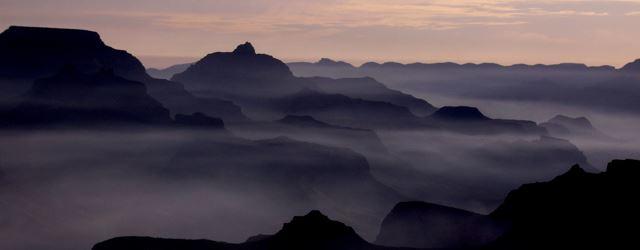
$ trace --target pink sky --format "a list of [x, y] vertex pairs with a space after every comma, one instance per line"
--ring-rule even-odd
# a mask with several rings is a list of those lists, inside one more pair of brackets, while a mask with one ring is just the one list
[[315, 61], [324, 56], [357, 64], [368, 61], [429, 62], [494, 62], [502, 64], [580, 62], [592, 65], [610, 65], [619, 66], [640, 57], [640, 0], [366, 0], [244, 0], [112, 0], [108, 1], [88, 0], [0, 0], [0, 28], [16, 25], [45, 26], [88, 29], [98, 31], [106, 42], [114, 47], [127, 50], [141, 58], [147, 66], [160, 67], [193, 60], [215, 51], [229, 51], [242, 42], [251, 40], [260, 52], [270, 54], [287, 61]]

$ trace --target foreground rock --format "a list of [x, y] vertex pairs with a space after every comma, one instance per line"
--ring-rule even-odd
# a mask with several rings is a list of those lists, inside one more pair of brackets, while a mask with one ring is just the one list
[[381, 231], [374, 243], [387, 246], [393, 246], [427, 248], [451, 248], [480, 247], [497, 239], [504, 232], [504, 227], [487, 216], [463, 210], [430, 203], [417, 202], [404, 202], [397, 204], [391, 212], [385, 218], [381, 226]]
[[377, 246], [364, 240], [350, 227], [340, 222], [331, 220], [326, 216], [317, 211], [312, 211], [306, 215], [294, 217], [289, 223], [285, 223], [280, 231], [273, 235], [261, 235], [252, 237], [244, 243], [233, 244], [203, 240], [190, 240], [164, 239], [144, 237], [122, 237], [109, 240], [96, 244], [91, 250], [163, 250], [173, 249], [196, 250], [241, 249], [298, 249], [321, 250], [339, 250], [398, 249], [394, 248]]
[[500, 206], [489, 215], [481, 215], [457, 209], [421, 202], [407, 202], [398, 204], [385, 219], [376, 243], [387, 245], [426, 248], [483, 247], [487, 249], [623, 249], [636, 244], [634, 230], [629, 230], [640, 222], [640, 216], [636, 213], [640, 207], [632, 197], [638, 197], [640, 186], [637, 181], [640, 176], [640, 160], [614, 160], [609, 164], [606, 172], [596, 174], [586, 172], [576, 164], [569, 171], [548, 182], [526, 184], [511, 192]]

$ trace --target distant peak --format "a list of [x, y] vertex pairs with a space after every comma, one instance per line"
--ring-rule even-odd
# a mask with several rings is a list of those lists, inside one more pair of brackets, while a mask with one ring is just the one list
[[338, 238], [355, 240], [364, 242], [356, 233], [353, 229], [340, 222], [331, 220], [329, 217], [316, 210], [314, 210], [303, 216], [296, 216], [289, 222], [284, 224], [282, 229], [275, 235], [280, 236], [285, 236], [302, 240], [314, 241], [321, 238], [330, 239], [334, 239]]
[[327, 58], [322, 58], [315, 64], [326, 66], [337, 66], [350, 67], [354, 67], [354, 66], [346, 62], [342, 61], [337, 61]]
[[236, 49], [232, 52], [235, 54], [246, 55], [255, 55], [256, 53], [255, 49], [251, 43], [249, 42], [245, 42], [244, 44], [238, 45]]
[[567, 173], [568, 174], [582, 174], [587, 172], [580, 166], [581, 165], [576, 164], [574, 165], [573, 165]]
[[626, 71], [640, 72], [640, 59], [638, 59], [634, 61], [627, 64], [621, 68], [621, 70]]
[[322, 58], [317, 62], [320, 63], [335, 63], [338, 61], [335, 61], [329, 58]]
[[585, 117], [575, 117], [575, 118], [563, 115], [556, 115], [556, 116], [549, 120], [548, 122], [550, 123], [554, 123], [559, 124], [564, 126], [568, 126], [576, 128], [587, 129], [593, 129], [593, 126], [589, 120]]

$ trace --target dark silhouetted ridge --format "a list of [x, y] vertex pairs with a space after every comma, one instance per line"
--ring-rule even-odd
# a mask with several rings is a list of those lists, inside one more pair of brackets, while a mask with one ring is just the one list
[[23, 125], [31, 125], [35, 126], [56, 124], [60, 123], [65, 125], [98, 124], [105, 125], [111, 123], [124, 123], [167, 124], [171, 122], [168, 110], [163, 107], [160, 103], [147, 94], [145, 85], [139, 82], [128, 80], [115, 75], [112, 70], [103, 70], [94, 74], [82, 74], [72, 67], [67, 67], [54, 76], [36, 81], [18, 106], [6, 114], [2, 122], [9, 126], [16, 127]]
[[640, 72], [640, 59], [638, 59], [633, 62], [631, 62], [627, 64], [621, 68], [622, 71], [633, 72]]
[[448, 248], [479, 247], [497, 239], [503, 231], [503, 227], [486, 216], [463, 210], [425, 202], [412, 201], [398, 203], [382, 222], [380, 233], [374, 243], [389, 246], [411, 247], [418, 248]]
[[[0, 83], [1, 97], [13, 100], [28, 90], [34, 80], [54, 75], [66, 66], [72, 66], [82, 74], [93, 74], [105, 68], [112, 69], [115, 75], [134, 81], [140, 82], [146, 85], [149, 94], [162, 103], [173, 113], [189, 113], [200, 112], [230, 120], [242, 121], [246, 120], [239, 107], [230, 102], [209, 98], [197, 98], [185, 90], [182, 84], [165, 80], [155, 79], [149, 76], [141, 62], [132, 55], [123, 50], [114, 49], [104, 44], [97, 33], [91, 31], [53, 28], [19, 27], [13, 26], [0, 34]], [[16, 103], [9, 103], [8, 106], [15, 106]]]
[[358, 98], [373, 101], [387, 102], [395, 105], [407, 107], [413, 113], [418, 116], [426, 116], [431, 114], [437, 109], [426, 101], [396, 90], [391, 89], [371, 77], [347, 78], [336, 79], [317, 77], [306, 79], [314, 83], [314, 86], [327, 93], [342, 94], [354, 98]]
[[285, 63], [271, 56], [263, 54], [256, 54], [254, 47], [249, 42], [238, 46], [233, 52], [218, 52], [209, 54], [182, 72], [174, 75], [172, 79], [185, 84], [187, 88], [202, 96], [224, 97], [233, 100], [240, 100], [244, 97], [267, 97], [300, 90], [300, 84], [293, 81], [294, 77]]
[[311, 250], [375, 250], [396, 249], [396, 248], [377, 246], [369, 243], [363, 239], [350, 227], [340, 222], [332, 220], [318, 211], [314, 210], [303, 216], [296, 216], [289, 222], [284, 224], [281, 230], [273, 235], [260, 235], [249, 238], [245, 243], [233, 244], [202, 240], [190, 240], [164, 239], [145, 237], [120, 237], [101, 242], [95, 245], [91, 250], [166, 250], [173, 249], [196, 250], [217, 250], [221, 249], [246, 250], [265, 250], [269, 249], [288, 250], [296, 250], [300, 249]]
[[446, 106], [437, 110], [432, 116], [433, 117], [439, 119], [453, 120], [470, 121], [479, 121], [488, 120], [490, 119], [480, 112], [477, 108], [473, 107], [459, 106], [455, 107], [451, 106]]
[[249, 42], [244, 42], [246, 43], [237, 46], [237, 47], [233, 52], [234, 54], [241, 55], [255, 55], [256, 53], [255, 49], [251, 43]]
[[330, 124], [316, 120], [312, 116], [304, 115], [288, 115], [283, 118], [279, 120], [278, 121], [278, 122], [290, 125], [308, 127], [332, 127]]
[[639, 196], [640, 184], [640, 160], [614, 160], [608, 164], [607, 171], [599, 174], [586, 172], [576, 164], [569, 171], [547, 182], [527, 184], [509, 193], [504, 202], [490, 215], [496, 219], [510, 223], [512, 228], [491, 246], [500, 249], [542, 249], [570, 247], [577, 249], [622, 249], [637, 243], [635, 235], [629, 228], [635, 228], [640, 221], [640, 216], [637, 211], [640, 207], [634, 197]]
[[323, 66], [340, 67], [354, 68], [354, 66], [346, 62], [342, 61], [335, 61], [331, 59], [327, 58], [321, 58], [316, 64]]
[[210, 117], [202, 113], [197, 112], [191, 115], [177, 114], [175, 117], [175, 124], [191, 127], [217, 128], [224, 128], [224, 123], [222, 119]]
[[107, 46], [102, 41], [98, 33], [91, 31], [72, 29], [62, 29], [54, 28], [34, 27], [12, 26], [0, 34], [0, 47], [8, 46], [13, 47], [36, 47], [41, 46], [63, 48], [75, 48], [73, 49], [85, 48], [94, 49]]
[[371, 245], [363, 239], [351, 228], [340, 222], [331, 220], [329, 218], [318, 211], [314, 210], [304, 216], [295, 216], [289, 223], [285, 223], [281, 230], [272, 237], [265, 241], [273, 249], [365, 249]]

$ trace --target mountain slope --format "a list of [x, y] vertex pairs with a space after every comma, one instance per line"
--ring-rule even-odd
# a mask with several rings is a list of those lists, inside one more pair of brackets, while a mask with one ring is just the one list
[[[0, 65], [0, 87], [3, 91], [2, 95], [7, 98], [12, 98], [20, 95], [27, 91], [34, 80], [53, 75], [66, 66], [74, 66], [79, 72], [92, 74], [106, 68], [112, 70], [117, 75], [127, 79], [144, 83], [150, 95], [165, 105], [173, 114], [201, 112], [228, 120], [245, 120], [239, 108], [230, 102], [208, 98], [196, 98], [185, 90], [182, 84], [165, 80], [155, 79], [146, 74], [144, 67], [140, 61], [126, 51], [113, 49], [105, 44], [96, 32], [81, 30], [12, 26], [0, 34]], [[4, 105], [15, 105], [15, 103], [9, 103]]]
[[496, 220], [507, 221], [511, 224], [511, 229], [492, 246], [502, 249], [534, 249], [566, 247], [579, 248], [620, 249], [637, 244], [634, 231], [628, 229], [635, 227], [640, 220], [637, 212], [640, 207], [631, 197], [636, 197], [640, 188], [637, 180], [640, 176], [640, 161], [634, 160], [614, 160], [608, 164], [606, 172], [595, 174], [586, 172], [578, 166], [572, 167], [570, 171], [548, 182], [530, 184], [524, 185], [508, 195], [503, 204], [494, 211], [490, 216]]
[[405, 107], [385, 102], [351, 98], [345, 95], [339, 94], [330, 94], [312, 90], [306, 89], [299, 92], [275, 100], [274, 104], [276, 109], [281, 110], [286, 114], [305, 115], [311, 116], [321, 121], [342, 126], [358, 128], [376, 129], [377, 128], [431, 128], [427, 124], [422, 121]]
[[176, 74], [184, 72], [184, 71], [189, 67], [194, 63], [187, 63], [183, 64], [179, 64], [175, 65], [165, 68], [161, 69], [153, 68], [148, 68], [146, 71], [150, 76], [156, 78], [169, 80]]
[[35, 81], [30, 90], [22, 97], [22, 101], [17, 107], [2, 115], [2, 124], [11, 127], [55, 125], [81, 125], [85, 124], [102, 125], [117, 123], [129, 123], [167, 125], [172, 121], [167, 110], [157, 101], [148, 95], [144, 84], [118, 77], [111, 71], [104, 71], [89, 75], [80, 73], [75, 68], [68, 68], [51, 77]]
[[338, 250], [398, 249], [395, 248], [376, 246], [365, 241], [351, 228], [340, 222], [331, 220], [326, 216], [317, 211], [312, 211], [304, 216], [296, 216], [289, 222], [284, 224], [281, 230], [273, 235], [262, 235], [250, 238], [247, 242], [239, 244], [231, 244], [202, 240], [178, 240], [141, 237], [120, 237], [101, 242], [95, 245], [91, 250], [164, 250], [175, 249], [198, 250], [238, 249], [255, 250], [279, 249]]
[[342, 94], [353, 98], [357, 98], [374, 101], [388, 102], [392, 104], [409, 108], [411, 112], [418, 116], [425, 116], [433, 113], [436, 109], [435, 107], [426, 101], [396, 90], [390, 89], [381, 83], [372, 78], [367, 77], [359, 78], [346, 78], [336, 79], [315, 77], [307, 79], [315, 83], [314, 85], [324, 92], [336, 94]]
[[587, 118], [583, 117], [576, 117], [574, 118], [562, 115], [557, 115], [546, 122], [539, 124], [548, 130], [550, 134], [560, 137], [568, 137], [572, 138], [577, 137], [584, 137], [594, 139], [602, 139], [607, 140], [612, 138], [595, 128]]
[[426, 121], [449, 130], [469, 134], [520, 134], [547, 135], [546, 129], [537, 125], [536, 122], [520, 120], [492, 119], [481, 113], [477, 108], [473, 107], [458, 106], [458, 107], [445, 106], [439, 109], [431, 115], [425, 118]]
[[640, 59], [638, 59], [625, 65], [621, 68], [621, 71], [623, 71], [631, 73], [636, 73], [640, 72]]
[[596, 174], [587, 172], [577, 165], [550, 181], [526, 184], [510, 192], [502, 204], [489, 215], [482, 215], [458, 209], [422, 202], [401, 202], [388, 214], [383, 223], [376, 243], [395, 246], [434, 248], [482, 247], [482, 249], [623, 249], [636, 244], [634, 227], [640, 221], [640, 217], [637, 213], [638, 205], [631, 197], [636, 197], [640, 186], [636, 180], [640, 175], [640, 160], [615, 160], [609, 163], [606, 172]]
[[256, 54], [255, 50], [249, 42], [238, 46], [233, 52], [220, 52], [209, 54], [188, 68], [184, 72], [174, 75], [172, 80], [184, 83], [187, 88], [195, 93], [231, 99], [243, 97], [271, 97], [298, 91], [303, 87], [296, 80], [286, 64], [271, 56], [263, 54]]
[[380, 233], [374, 243], [387, 246], [393, 246], [427, 248], [451, 248], [480, 247], [498, 238], [504, 230], [503, 226], [484, 215], [463, 210], [430, 203], [413, 201], [398, 203], [385, 218], [381, 226]]

